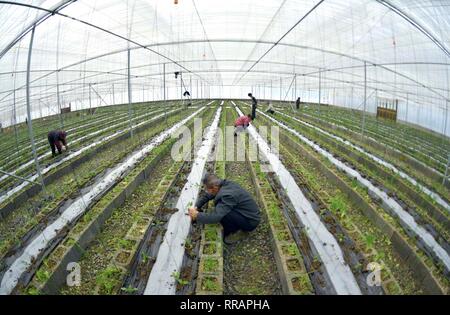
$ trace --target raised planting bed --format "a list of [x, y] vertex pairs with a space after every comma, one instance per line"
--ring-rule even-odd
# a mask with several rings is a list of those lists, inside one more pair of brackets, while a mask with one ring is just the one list
[[[195, 290], [195, 295], [219, 295], [223, 294], [223, 244], [222, 235], [223, 233], [221, 224], [210, 224], [204, 226], [201, 233], [200, 254], [198, 271]], [[224, 153], [225, 147], [224, 136], [217, 137], [215, 145], [215, 160], [212, 162], [208, 162], [206, 167], [209, 172], [213, 172], [221, 178], [225, 178], [225, 172]], [[220, 128], [223, 134], [226, 124], [226, 109], [223, 110], [220, 122]], [[210, 204], [206, 211], [211, 211], [212, 208]]]
[[[62, 294], [111, 294], [119, 292], [122, 278], [126, 274], [134, 253], [148, 226], [152, 221], [155, 210], [159, 207], [180, 167], [179, 163], [170, 164], [171, 160], [169, 153], [173, 141], [169, 141], [147, 157], [136, 171], [123, 179], [124, 185], [118, 185], [100, 200], [75, 226], [65, 238], [64, 242], [59, 245], [44, 262], [38, 270], [27, 290], [28, 292], [59, 293], [62, 287]], [[81, 269], [81, 285], [68, 287], [66, 281], [67, 272], [66, 267], [69, 262], [79, 262]], [[52, 275], [44, 282], [40, 282], [37, 276], [38, 272]], [[162, 180], [153, 180], [156, 176]]]
[[[418, 157], [410, 153], [398, 150], [396, 146], [393, 147], [380, 142], [376, 139], [365, 136], [362, 139], [359, 130], [355, 131], [347, 128], [338, 124], [333, 124], [323, 119], [312, 116], [300, 115], [299, 117], [318, 126], [325, 127], [329, 130], [334, 132], [342, 136], [351, 138], [354, 143], [363, 147], [368, 151], [383, 157], [384, 160], [390, 161], [398, 167], [406, 172], [414, 171], [420, 173], [423, 181], [427, 181], [431, 185], [437, 190], [442, 186], [443, 171], [442, 166], [438, 167], [432, 164], [431, 165], [422, 160]], [[450, 184], [446, 184], [446, 189], [450, 188]]]
[[334, 157], [347, 164], [362, 174], [376, 186], [382, 187], [390, 197], [395, 198], [398, 203], [407, 211], [412, 214], [417, 221], [422, 225], [427, 227], [438, 239], [441, 239], [443, 244], [448, 243], [450, 230], [450, 222], [448, 218], [450, 215], [445, 209], [441, 209], [437, 204], [429, 201], [430, 197], [421, 193], [414, 187], [386, 169], [378, 164], [367, 158], [358, 151], [350, 149], [338, 142], [333, 141], [333, 139], [325, 136], [323, 134], [312, 132], [308, 129], [301, 129], [297, 125], [287, 118], [281, 120], [284, 123], [288, 122], [291, 127], [300, 132], [306, 135], [316, 143], [334, 154]]
[[[331, 200], [331, 196], [335, 194], [336, 189], [331, 188], [327, 191], [323, 187], [313, 186], [312, 175], [305, 170], [297, 157], [298, 151], [295, 151], [290, 142], [285, 142], [281, 147], [280, 152], [283, 157], [284, 162], [292, 171], [297, 182], [304, 190], [307, 197], [314, 202], [316, 210], [329, 231], [336, 237], [346, 260], [351, 267], [353, 274], [357, 277], [358, 283], [364, 294], [377, 295], [386, 293], [385, 286], [381, 287], [376, 285], [370, 286], [367, 281], [372, 271], [368, 267], [371, 263], [375, 262], [382, 265], [383, 263], [377, 255], [378, 253], [368, 248], [363, 247], [360, 243], [362, 235], [356, 238], [344, 227], [343, 218], [348, 219], [342, 213], [348, 210], [348, 200], [342, 199], [335, 199]], [[400, 292], [399, 287], [389, 270], [384, 266], [385, 278], [389, 279], [389, 283], [394, 282], [396, 291], [390, 291], [389, 294], [396, 294]], [[341, 211], [337, 215], [336, 210]], [[311, 176], [306, 179], [307, 174]]]
[[41, 232], [30, 242], [22, 247], [26, 252], [19, 251], [9, 257], [16, 257], [3, 277], [0, 289], [4, 292], [10, 291], [17, 282], [22, 276], [26, 266], [34, 265], [38, 263], [36, 257], [42, 258], [42, 251], [51, 247], [50, 244], [57, 244], [58, 234], [66, 234], [70, 224], [75, 223], [80, 216], [94, 203], [109, 190], [112, 188], [129, 172], [149, 153], [156, 147], [166, 139], [182, 125], [204, 109], [201, 108], [186, 118], [160, 134], [147, 143], [141, 148], [130, 154], [123, 161], [100, 177], [91, 186], [83, 187], [87, 190], [64, 209], [63, 216], [58, 217]]
[[[122, 284], [125, 277], [135, 272], [139, 278], [148, 270], [145, 266], [153, 264], [155, 260], [152, 254], [141, 251], [144, 244], [149, 244], [153, 249], [155, 245], [146, 242], [150, 240], [155, 241], [157, 232], [164, 230], [164, 226], [173, 211], [168, 205], [172, 195], [179, 191], [178, 182], [184, 173], [185, 166], [181, 169], [181, 161], [169, 165], [172, 161], [169, 155], [156, 168], [155, 172], [143, 182], [122, 207], [114, 210], [113, 215], [104, 223], [104, 229], [95, 239], [86, 250], [79, 263], [85, 272], [82, 276], [84, 280], [80, 287], [63, 287], [62, 294], [115, 294], [119, 293], [126, 294], [139, 294], [138, 285], [127, 283]], [[113, 250], [105, 248], [104, 244], [117, 244]], [[171, 147], [175, 140], [171, 140], [167, 146]], [[192, 121], [187, 125], [192, 127]], [[206, 112], [205, 116], [210, 117]], [[123, 247], [122, 243], [127, 246]]]
[[[63, 114], [64, 128], [68, 131], [73, 131], [78, 129], [80, 125], [87, 124], [93, 121], [121, 114], [125, 114], [128, 115], [128, 104], [123, 105], [116, 105], [97, 108], [96, 115], [88, 114], [86, 110], [75, 111], [68, 114]], [[2, 151], [0, 154], [0, 160], [10, 155], [8, 154], [3, 154], [11, 150], [15, 151], [17, 148], [30, 145], [30, 141], [28, 133], [28, 129], [25, 123], [16, 124], [17, 138], [16, 142], [16, 135], [14, 130], [14, 126], [9, 127], [9, 132], [2, 133], [0, 144]], [[57, 129], [61, 128], [61, 125], [59, 115], [55, 116], [49, 116], [37, 119], [33, 119], [33, 129], [36, 139], [41, 139], [45, 141], [49, 130]], [[138, 103], [132, 104], [132, 111], [143, 111], [163, 105], [163, 102], [152, 102], [150, 103]]]
[[405, 208], [394, 198], [390, 196], [384, 191], [366, 179], [366, 176], [362, 175], [352, 167], [347, 165], [336, 158], [330, 153], [309, 139], [305, 137], [293, 129], [267, 116], [272, 121], [276, 123], [280, 126], [325, 157], [339, 169], [347, 174], [350, 178], [354, 178], [368, 189], [373, 196], [380, 201], [380, 203], [389, 215], [395, 217], [409, 235], [417, 240], [419, 246], [424, 249], [424, 252], [435, 260], [440, 266], [444, 268], [444, 273], [448, 273], [450, 263], [445, 243], [441, 245], [442, 241], [439, 237], [434, 237], [431, 232], [425, 230], [410, 209]]
[[[103, 138], [84, 147], [79, 150], [56, 161], [43, 170], [45, 185], [48, 185], [70, 173], [77, 173], [77, 169], [83, 164], [87, 162], [108, 150], [112, 147], [119, 147], [119, 151], [129, 150], [135, 147], [144, 139], [162, 127], [157, 124], [161, 122], [172, 121], [183, 115], [175, 111], [168, 116], [161, 114], [140, 125], [135, 126], [134, 131], [134, 139], [130, 139], [130, 133], [126, 130], [122, 130]], [[19, 208], [23, 203], [42, 191], [41, 186], [36, 184], [29, 184], [26, 181], [19, 186], [10, 191], [11, 197], [3, 201], [0, 207], [0, 220], [8, 215], [12, 211]], [[49, 199], [44, 192], [43, 199]], [[34, 179], [38, 176], [34, 174]], [[51, 191], [47, 187], [46, 191]], [[117, 155], [113, 154], [109, 157]]]
[[[378, 202], [372, 199], [367, 190], [355, 180], [350, 178], [343, 173], [334, 171], [331, 163], [323, 157], [316, 154], [313, 150], [304, 148], [293, 138], [281, 135], [284, 141], [297, 151], [295, 155], [304, 157], [306, 162], [317, 170], [306, 176], [313, 185], [318, 185], [317, 189], [324, 190], [327, 184], [338, 188], [348, 199], [354, 207], [346, 207], [344, 202], [338, 198], [327, 198], [331, 208], [337, 215], [346, 209], [353, 214], [351, 218], [341, 220], [343, 225], [351, 236], [356, 240], [356, 244], [362, 248], [361, 244], [375, 248], [378, 253], [367, 254], [368, 259], [374, 259], [383, 266], [383, 262], [387, 267], [381, 275], [391, 275], [398, 281], [390, 281], [389, 288], [384, 282], [387, 278], [383, 277], [383, 287], [387, 293], [396, 294], [403, 292], [407, 294], [420, 294], [421, 292], [429, 294], [442, 294], [448, 290], [448, 281], [439, 275], [440, 271], [432, 265], [432, 261], [421, 253], [414, 240], [409, 238], [397, 222], [387, 215]], [[326, 177], [321, 181], [322, 185], [313, 184], [322, 176]], [[401, 291], [397, 291], [398, 287], [395, 283], [399, 283]], [[299, 165], [299, 169], [307, 169]], [[354, 224], [357, 229], [351, 228]], [[376, 236], [376, 241], [372, 239]]]
[[[273, 237], [267, 217], [262, 209], [261, 216], [261, 220], [257, 228], [249, 234], [247, 238], [236, 244], [228, 245], [224, 244], [224, 294], [282, 294], [282, 287], [274, 253], [272, 251], [272, 241]], [[237, 150], [238, 142], [245, 142], [245, 136], [241, 134], [236, 138], [232, 138], [233, 143], [225, 143], [225, 169], [226, 179], [233, 181], [237, 183], [251, 194], [255, 200], [258, 200], [249, 167], [244, 156], [237, 157]], [[226, 126], [232, 126], [236, 117], [236, 113], [231, 107], [226, 110]]]
[[314, 294], [314, 290], [304, 263], [303, 257], [300, 253], [281, 209], [281, 203], [274, 192], [271, 188], [266, 173], [261, 170], [261, 166], [259, 162], [251, 162], [247, 159], [251, 171], [259, 202], [267, 216], [272, 236], [272, 246], [280, 277], [283, 294], [294, 294], [307, 295]]
[[[149, 129], [144, 129], [140, 132], [135, 134], [135, 137], [129, 139], [129, 133], [125, 134], [122, 141], [118, 141], [113, 145], [106, 145], [100, 150], [95, 149], [86, 156], [76, 160], [71, 164], [59, 171], [61, 176], [50, 184], [45, 191], [38, 192], [34, 197], [24, 196], [22, 202], [14, 204], [18, 208], [13, 208], [14, 212], [0, 222], [0, 227], [2, 242], [0, 248], [0, 257], [3, 257], [8, 249], [16, 243], [20, 246], [22, 240], [27, 233], [33, 232], [31, 229], [39, 226], [39, 222], [48, 222], [54, 215], [58, 215], [58, 210], [63, 203], [77, 197], [83, 187], [93, 182], [110, 167], [118, 163], [131, 150], [139, 146], [145, 141], [163, 129], [163, 125], [159, 124]], [[179, 119], [180, 115], [176, 115], [168, 119], [168, 121], [174, 123]], [[52, 193], [52, 198], [48, 198], [48, 193]]]
[[[338, 121], [336, 122], [331, 121], [335, 115], [327, 117], [310, 115], [302, 108], [298, 113], [291, 110], [285, 112], [304, 121], [312, 124], [317, 127], [322, 128], [339, 136], [345, 139], [351, 139], [352, 142], [362, 147], [369, 152], [383, 158], [386, 161], [392, 162], [395, 166], [414, 177], [418, 178], [436, 191], [444, 191], [442, 185], [443, 172], [438, 172], [430, 166], [421, 161], [411, 153], [398, 150], [397, 146], [389, 146], [372, 137], [368, 136], [361, 137], [361, 130], [357, 128], [353, 131], [354, 121], [353, 119], [348, 127]], [[396, 139], [405, 139], [409, 132], [405, 132]], [[436, 145], [442, 148], [442, 140]], [[450, 188], [450, 183], [446, 183], [446, 189]], [[420, 145], [422, 146], [428, 141], [428, 139]], [[448, 194], [448, 190], [443, 195]]]
[[[222, 110], [222, 106], [219, 106], [207, 131], [203, 136], [201, 145], [195, 149], [196, 155], [189, 174], [175, 205], [176, 211], [170, 218], [167, 225], [167, 230], [164, 235], [164, 238], [159, 247], [155, 263], [152, 267], [145, 287], [144, 294], [148, 295], [159, 294], [175, 294], [181, 290], [177, 284], [179, 277], [185, 274], [188, 280], [186, 284], [191, 284], [195, 286], [195, 281], [191, 281], [196, 273], [197, 262], [192, 255], [192, 248], [188, 248], [191, 252], [187, 253], [188, 239], [200, 243], [200, 237], [196, 228], [191, 225], [191, 220], [186, 213], [188, 207], [193, 205], [198, 196], [204, 169], [209, 154], [214, 154], [214, 143], [218, 128], [220, 117]], [[188, 292], [195, 292], [195, 287], [188, 288]]]
[[[444, 212], [450, 211], [450, 208], [448, 199], [440, 196], [423, 185], [407, 174], [398, 169], [393, 165], [378, 157], [366, 151], [362, 148], [354, 144], [320, 128], [296, 118], [283, 113], [277, 113], [273, 116], [277, 119], [288, 123], [295, 128], [300, 131], [308, 132], [310, 136], [335, 149], [361, 162], [370, 169], [376, 168], [378, 173], [385, 179], [400, 176], [399, 180], [396, 180], [395, 184], [402, 185], [402, 190], [406, 191], [411, 199], [415, 199], [422, 198], [419, 203], [425, 205], [425, 208], [434, 207], [434, 204], [443, 208]], [[423, 192], [424, 197], [419, 193]], [[437, 209], [432, 210], [437, 212]]]
[[[77, 151], [95, 143], [102, 139], [108, 139], [121, 133], [125, 133], [129, 126], [128, 121], [119, 119], [115, 122], [111, 122], [105, 125], [96, 125], [91, 128], [83, 130], [81, 135], [68, 135], [68, 143], [70, 150], [61, 157], [52, 158], [48, 143], [42, 145], [37, 149], [38, 158], [44, 173], [47, 167], [59, 161], [68, 155], [74, 155]], [[21, 156], [20, 165], [9, 171], [13, 174], [30, 179], [30, 175], [35, 174], [34, 161], [30, 150], [28, 150], [29, 156], [25, 155]], [[1, 184], [1, 188], [3, 192], [2, 200], [11, 194], [10, 190], [22, 182], [22, 181], [12, 176], [4, 175], [0, 177]], [[136, 128], [151, 121], [156, 117], [162, 115], [163, 110], [159, 109], [154, 111], [144, 113], [133, 118], [132, 125]], [[35, 175], [32, 181], [36, 181]], [[18, 189], [13, 189], [14, 192]]]
[[[310, 247], [301, 250], [302, 254], [309, 253], [313, 253], [315, 258], [311, 264], [315, 270], [321, 268], [319, 281], [323, 283], [320, 289], [324, 293], [333, 294], [348, 294], [359, 295], [361, 292], [356, 279], [345, 261], [343, 254], [334, 236], [327, 230], [325, 225], [321, 221], [312, 204], [304, 195], [292, 175], [286, 168], [277, 156], [273, 153], [268, 144], [258, 133], [252, 124], [247, 130], [258, 147], [260, 152], [264, 157], [270, 166], [280, 184], [279, 191], [285, 191], [287, 201], [291, 203], [296, 216], [297, 222], [296, 226], [301, 227], [305, 233], [294, 232], [292, 236], [297, 237], [296, 241], [302, 236], [304, 241], [298, 246], [306, 246]], [[236, 107], [237, 114], [242, 115], [240, 109]], [[319, 288], [315, 287], [316, 291], [320, 294]], [[304, 262], [308, 265], [308, 260]]]
[[[378, 119], [374, 116], [366, 113], [366, 118], [365, 131], [370, 137], [396, 148], [400, 148], [404, 152], [417, 156], [421, 159], [438, 165], [446, 162], [447, 152], [450, 147], [449, 141], [440, 136], [432, 132], [428, 132], [399, 123], [393, 123], [388, 120]], [[320, 111], [310, 107], [303, 110], [305, 113], [340, 124], [355, 131], [361, 131], [361, 126], [354, 123], [355, 121], [362, 122], [362, 112], [344, 109], [332, 106], [323, 106]]]

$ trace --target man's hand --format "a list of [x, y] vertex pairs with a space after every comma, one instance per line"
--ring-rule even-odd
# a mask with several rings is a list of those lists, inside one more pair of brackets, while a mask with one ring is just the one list
[[199, 212], [196, 207], [191, 207], [188, 209], [189, 215], [193, 221], [195, 221]]

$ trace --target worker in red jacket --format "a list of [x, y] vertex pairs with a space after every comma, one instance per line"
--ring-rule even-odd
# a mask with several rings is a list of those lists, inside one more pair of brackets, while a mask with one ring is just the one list
[[62, 145], [64, 145], [66, 151], [68, 147], [66, 140], [66, 132], [62, 130], [53, 130], [48, 133], [48, 141], [50, 145], [52, 152], [52, 157], [56, 156], [56, 150], [57, 148], [59, 154], [63, 153], [62, 152]]
[[249, 125], [252, 120], [252, 118], [251, 114], [249, 114], [247, 115], [241, 116], [236, 119], [235, 123], [235, 127], [234, 136], [237, 136], [237, 133], [240, 132], [245, 131], [246, 129]]

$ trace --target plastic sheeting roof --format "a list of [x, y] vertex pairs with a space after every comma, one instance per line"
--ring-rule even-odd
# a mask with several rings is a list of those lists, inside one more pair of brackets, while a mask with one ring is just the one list
[[238, 0], [219, 1], [215, 0], [109, 0], [0, 1], [0, 113], [4, 126], [13, 123], [15, 114], [18, 122], [25, 119], [25, 90], [27, 57], [32, 25], [37, 22], [31, 65], [31, 105], [35, 116], [58, 113], [57, 85], [60, 91], [60, 106], [66, 106], [70, 101], [75, 108], [89, 107], [89, 92], [94, 106], [127, 102], [127, 48], [131, 49], [132, 98], [134, 102], [163, 98], [163, 65], [165, 63], [167, 98], [181, 98], [180, 80], [174, 78], [173, 71], [182, 71], [184, 84], [194, 97], [244, 97], [251, 90], [261, 98], [292, 100], [298, 95], [306, 100], [317, 101], [320, 80], [322, 102], [361, 109], [364, 84], [364, 61], [367, 67], [368, 110], [374, 111], [377, 96], [400, 99], [400, 118], [449, 134], [446, 121], [450, 95], [450, 2], [443, 0], [349, 0], [280, 0], [276, 1]]

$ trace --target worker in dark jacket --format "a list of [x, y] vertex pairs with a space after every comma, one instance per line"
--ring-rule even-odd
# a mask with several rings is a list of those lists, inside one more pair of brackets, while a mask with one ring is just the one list
[[50, 145], [52, 152], [52, 157], [56, 156], [56, 150], [57, 148], [59, 154], [63, 153], [62, 152], [62, 145], [64, 145], [66, 151], [68, 147], [66, 140], [66, 132], [62, 130], [53, 130], [48, 133], [48, 141]]
[[248, 93], [248, 96], [251, 97], [252, 101], [252, 117], [251, 117], [253, 121], [256, 117], [256, 114], [257, 102], [256, 98], [251, 94], [253, 93]]
[[[260, 221], [260, 211], [258, 205], [247, 191], [237, 184], [228, 180], [223, 180], [212, 174], [208, 174], [202, 179], [206, 189], [206, 193], [201, 196], [194, 207], [189, 208], [189, 214], [192, 220], [202, 224], [209, 224], [220, 223], [223, 227], [224, 233], [224, 242], [227, 244], [232, 244], [240, 240], [257, 227]], [[210, 213], [205, 213], [201, 211], [201, 207], [207, 203], [214, 198], [215, 209]]]
[[300, 104], [300, 97], [298, 97], [298, 99], [296, 101], [296, 109], [299, 110]]

